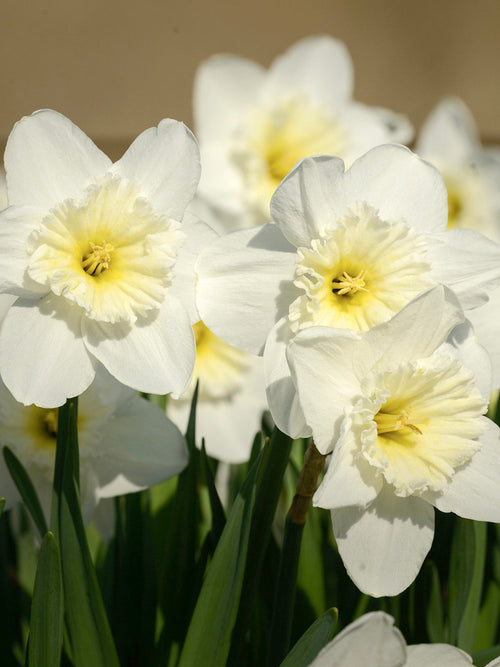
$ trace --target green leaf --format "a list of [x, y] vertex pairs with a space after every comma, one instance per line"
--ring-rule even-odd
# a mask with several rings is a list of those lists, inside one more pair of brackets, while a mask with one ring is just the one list
[[445, 643], [446, 639], [444, 625], [444, 618], [442, 596], [439, 574], [436, 564], [430, 560], [426, 563], [426, 568], [429, 578], [429, 582], [430, 592], [426, 615], [426, 630], [432, 643]]
[[484, 601], [479, 614], [473, 649], [474, 652], [486, 649], [494, 644], [497, 637], [497, 630], [499, 626], [500, 616], [500, 587], [495, 581], [491, 580], [488, 584]]
[[6, 500], [3, 496], [1, 499], [0, 497], [0, 517], [3, 513], [3, 512], [5, 505]]
[[307, 596], [315, 612], [315, 617], [319, 616], [326, 606], [325, 595], [325, 586], [323, 564], [323, 560], [321, 550], [321, 528], [320, 513], [317, 509], [309, 508], [308, 513], [307, 520], [305, 524], [301, 547], [297, 580], [297, 584]]
[[250, 521], [255, 489], [255, 485], [260, 459], [252, 467], [242, 488], [235, 501], [209, 567], [199, 596], [181, 655], [179, 667], [192, 667], [199, 664], [205, 667], [225, 667], [228, 656], [231, 636], [237, 613], [243, 579], [251, 521]]
[[214, 542], [217, 543], [223, 531], [226, 521], [225, 513], [216, 488], [213, 472], [206, 452], [204, 440], [202, 440], [202, 447], [200, 453], [202, 467], [209, 495], [212, 518], [212, 524], [211, 531]]
[[333, 608], [326, 612], [315, 621], [301, 637], [280, 665], [280, 667], [307, 667], [316, 657], [323, 647], [327, 644], [331, 637], [338, 618], [338, 613], [337, 609]]
[[28, 667], [35, 667], [58, 667], [60, 663], [63, 621], [63, 594], [59, 554], [56, 541], [52, 532], [47, 532], [43, 539], [38, 561], [32, 601], [28, 655]]
[[56, 530], [60, 552], [66, 619], [75, 667], [119, 667], [118, 659], [88, 546], [79, 501], [79, 472], [77, 422], [77, 399], [69, 399], [59, 412], [51, 523]]
[[500, 656], [500, 644], [496, 645], [483, 651], [477, 652], [472, 655], [474, 667], [484, 667], [491, 661]]
[[48, 531], [46, 520], [36, 491], [22, 463], [12, 451], [9, 447], [5, 446], [3, 450], [4, 459], [10, 474], [40, 534], [41, 539]]
[[479, 610], [483, 582], [486, 548], [486, 523], [473, 521], [459, 518], [457, 522], [453, 538], [451, 557], [450, 562], [449, 591], [450, 642], [468, 653], [472, 652], [474, 638]]

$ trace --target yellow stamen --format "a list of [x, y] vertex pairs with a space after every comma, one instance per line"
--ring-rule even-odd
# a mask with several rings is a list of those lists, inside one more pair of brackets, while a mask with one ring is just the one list
[[405, 428], [409, 429], [415, 433], [422, 435], [422, 431], [416, 426], [408, 422], [409, 414], [404, 410], [399, 413], [399, 414], [379, 412], [373, 418], [377, 425], [377, 429], [378, 435], [386, 433], [396, 432]]
[[362, 270], [354, 277], [350, 276], [348, 272], [344, 271], [342, 275], [332, 280], [332, 291], [338, 295], [346, 295], [350, 296], [355, 294], [359, 291], [369, 292], [365, 287], [365, 283], [364, 278], [366, 274], [366, 270]]
[[93, 242], [89, 242], [90, 249], [82, 258], [82, 267], [86, 273], [92, 276], [98, 276], [105, 270], [109, 268], [111, 257], [110, 253], [114, 250], [113, 246], [105, 241], [103, 241], [101, 245], [95, 244]]

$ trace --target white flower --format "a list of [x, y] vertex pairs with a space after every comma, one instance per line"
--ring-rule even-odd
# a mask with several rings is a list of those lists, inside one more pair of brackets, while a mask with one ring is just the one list
[[[445, 98], [435, 108], [424, 123], [416, 147], [417, 153], [437, 166], [444, 178], [447, 187], [449, 207], [448, 228], [461, 227], [474, 229], [500, 243], [500, 156], [489, 148], [482, 146], [472, 115], [464, 103], [456, 98]], [[469, 315], [480, 341], [489, 352], [492, 361], [494, 388], [500, 388], [500, 288], [491, 293], [489, 301], [482, 307], [473, 311]]]
[[203, 168], [199, 192], [218, 212], [222, 225], [231, 230], [261, 224], [269, 220], [269, 203], [274, 190], [299, 159], [310, 155], [327, 154], [340, 156], [348, 163], [374, 146], [392, 141], [405, 142], [411, 139], [412, 129], [406, 120], [386, 110], [368, 107], [352, 100], [353, 70], [350, 57], [344, 44], [327, 36], [313, 36], [300, 41], [275, 60], [267, 71], [256, 63], [241, 57], [226, 55], [214, 56], [201, 65], [196, 76], [194, 91], [194, 112], [196, 131], [200, 144]]
[[5, 153], [9, 206], [0, 216], [0, 291], [19, 297], [7, 313], [0, 335], [0, 372], [5, 383], [19, 402], [47, 407], [61, 406], [67, 397], [81, 394], [93, 380], [99, 360], [118, 381], [141, 391], [156, 393], [184, 392], [194, 366], [195, 348], [191, 324], [199, 319], [194, 303], [194, 249], [199, 249], [201, 241], [216, 235], [206, 226], [189, 218], [181, 224], [185, 208], [194, 195], [199, 175], [198, 149], [192, 134], [180, 123], [168, 119], [142, 133], [115, 165], [66, 117], [47, 109], [20, 120], [11, 132]]
[[[137, 396], [136, 392], [120, 384], [101, 367], [93, 384], [80, 396], [78, 408], [78, 423], [81, 501], [84, 518], [88, 520], [100, 499], [116, 496], [146, 488], [178, 474], [187, 464], [188, 456], [186, 443], [178, 428], [168, 419], [160, 408]], [[37, 491], [46, 515], [49, 516], [56, 445], [58, 410], [22, 405], [15, 401], [5, 386], [0, 383], [0, 418], [2, 425], [0, 446], [9, 446], [25, 467]], [[20, 499], [1, 456], [0, 461], [0, 495], [6, 497], [7, 506], [11, 506]]]
[[414, 580], [431, 545], [434, 531], [434, 506], [470, 519], [500, 522], [500, 429], [484, 416], [490, 391], [489, 367], [486, 353], [469, 338], [469, 325], [463, 324], [454, 330], [448, 342], [443, 344], [448, 335], [464, 316], [452, 293], [439, 286], [415, 299], [391, 320], [363, 333], [315, 326], [301, 331], [289, 345], [288, 358], [302, 408], [318, 449], [323, 454], [332, 453], [328, 470], [313, 499], [314, 504], [331, 510], [333, 527], [340, 554], [352, 579], [361, 590], [374, 596], [398, 594]]
[[274, 419], [280, 429], [295, 437], [309, 435], [290, 375], [285, 356], [286, 344], [300, 331], [315, 324], [364, 331], [389, 319], [416, 296], [434, 285], [445, 284], [457, 294], [463, 308], [475, 307], [486, 301], [488, 289], [500, 279], [500, 247], [475, 231], [459, 229], [446, 231], [447, 209], [446, 189], [438, 171], [402, 146], [388, 145], [374, 148], [355, 162], [345, 174], [343, 162], [337, 158], [324, 156], [303, 159], [278, 187], [271, 204], [274, 222], [259, 228], [235, 232], [218, 240], [201, 253], [196, 267], [199, 277], [197, 301], [201, 317], [214, 332], [229, 343], [253, 353], [264, 353], [268, 399]]
[[248, 460], [255, 433], [260, 430], [262, 414], [267, 406], [264, 384], [262, 359], [241, 351], [229, 345], [216, 336], [200, 321], [194, 327], [197, 350], [196, 361], [191, 384], [187, 391], [177, 400], [169, 398], [166, 412], [184, 433], [187, 425], [194, 388], [197, 380], [200, 381], [196, 417], [196, 428], [199, 440], [205, 437], [205, 446], [209, 455], [227, 463], [240, 463]]
[[[459, 648], [445, 644], [429, 644], [407, 645], [402, 634], [394, 625], [394, 619], [384, 612], [379, 611], [365, 614], [346, 627], [327, 644], [308, 667], [354, 667], [365, 665], [372, 667], [466, 667], [472, 664], [471, 658]], [[500, 663], [499, 659], [495, 659], [485, 667], [495, 667]]]

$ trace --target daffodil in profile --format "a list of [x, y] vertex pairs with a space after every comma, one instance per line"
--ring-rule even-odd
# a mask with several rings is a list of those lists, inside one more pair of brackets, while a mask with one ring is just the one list
[[[80, 396], [78, 410], [78, 426], [81, 504], [85, 520], [89, 520], [100, 500], [144, 489], [180, 473], [187, 464], [188, 455], [186, 442], [179, 430], [159, 407], [139, 397], [135, 391], [120, 384], [100, 366], [93, 384]], [[2, 425], [0, 447], [8, 446], [21, 461], [32, 480], [45, 512], [49, 517], [56, 448], [58, 417], [58, 408], [42, 408], [34, 405], [24, 406], [16, 401], [4, 385], [0, 382], [0, 417]], [[7, 507], [11, 507], [21, 499], [1, 456], [0, 471], [0, 495], [6, 498]]]
[[230, 463], [241, 463], [248, 460], [255, 433], [260, 430], [262, 415], [267, 406], [262, 359], [233, 347], [213, 334], [203, 322], [199, 321], [193, 327], [195, 334], [197, 353], [192, 381], [185, 393], [177, 399], [169, 398], [166, 412], [184, 433], [187, 426], [191, 403], [196, 382], [199, 382], [199, 388], [196, 412], [196, 428], [199, 440], [204, 437], [206, 450], [209, 455], [223, 462]]
[[290, 375], [285, 353], [287, 343], [301, 331], [312, 326], [324, 326], [364, 332], [392, 317], [414, 298], [435, 285], [444, 284], [454, 291], [464, 309], [478, 307], [487, 300], [489, 291], [500, 281], [500, 246], [472, 230], [456, 229], [447, 231], [447, 198], [445, 185], [438, 171], [403, 146], [386, 145], [376, 147], [354, 162], [346, 172], [340, 158], [325, 156], [306, 158], [299, 163], [278, 187], [271, 203], [273, 222], [258, 228], [238, 231], [219, 239], [201, 253], [197, 263], [198, 282], [197, 301], [201, 317], [214, 333], [231, 344], [255, 354], [264, 354], [267, 394], [273, 418], [280, 429], [295, 437], [310, 435]]
[[299, 41], [274, 60], [269, 69], [245, 58], [231, 55], [216, 55], [201, 64], [196, 75], [194, 90], [194, 113], [196, 132], [200, 145], [203, 168], [199, 194], [217, 211], [221, 227], [227, 231], [261, 224], [270, 220], [269, 204], [276, 187], [302, 157], [320, 154], [338, 155], [349, 163], [374, 146], [393, 141], [406, 143], [412, 136], [412, 129], [406, 119], [387, 110], [366, 106], [353, 100], [353, 65], [344, 43], [327, 36], [312, 36]]
[[445, 288], [438, 286], [416, 298], [388, 322], [362, 333], [318, 326], [304, 329], [290, 342], [287, 356], [306, 422], [311, 428], [316, 446], [321, 453], [331, 455], [327, 471], [313, 499], [314, 505], [331, 510], [333, 530], [342, 559], [351, 578], [362, 591], [374, 596], [397, 595], [414, 580], [431, 545], [434, 532], [434, 508], [475, 520], [500, 522], [500, 428], [484, 416], [491, 388], [489, 362], [485, 351], [477, 345], [454, 295]]
[[199, 319], [194, 303], [194, 250], [210, 231], [192, 219], [183, 220], [184, 212], [196, 189], [199, 176], [199, 157], [195, 139], [183, 124], [168, 119], [142, 133], [115, 165], [69, 120], [55, 111], [44, 110], [18, 121], [9, 138], [5, 153], [9, 207], [0, 214], [0, 291], [18, 297], [5, 317], [0, 336], [0, 370], [3, 380], [18, 401], [50, 408], [63, 404], [67, 397], [80, 394], [91, 384], [100, 361], [116, 379], [135, 389], [155, 393], [182, 393], [189, 382], [196, 354], [191, 324]]

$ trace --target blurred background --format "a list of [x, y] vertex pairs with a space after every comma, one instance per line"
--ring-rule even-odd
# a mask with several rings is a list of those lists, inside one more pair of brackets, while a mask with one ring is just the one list
[[442, 94], [456, 94], [471, 108], [484, 141], [500, 141], [500, 2], [496, 0], [255, 0], [246, 3], [240, 0], [144, 0], [140, 3], [129, 0], [43, 0], [0, 0], [2, 35], [0, 43], [3, 102], [0, 109], [0, 139], [3, 145], [15, 121], [39, 108], [51, 107], [67, 115], [115, 159], [139, 132], [169, 116], [192, 125], [191, 94], [194, 74], [200, 61], [217, 52], [237, 53], [267, 64], [296, 40], [310, 34], [327, 33], [346, 42], [355, 66], [355, 98], [365, 103], [384, 106], [406, 114], [417, 128]]

